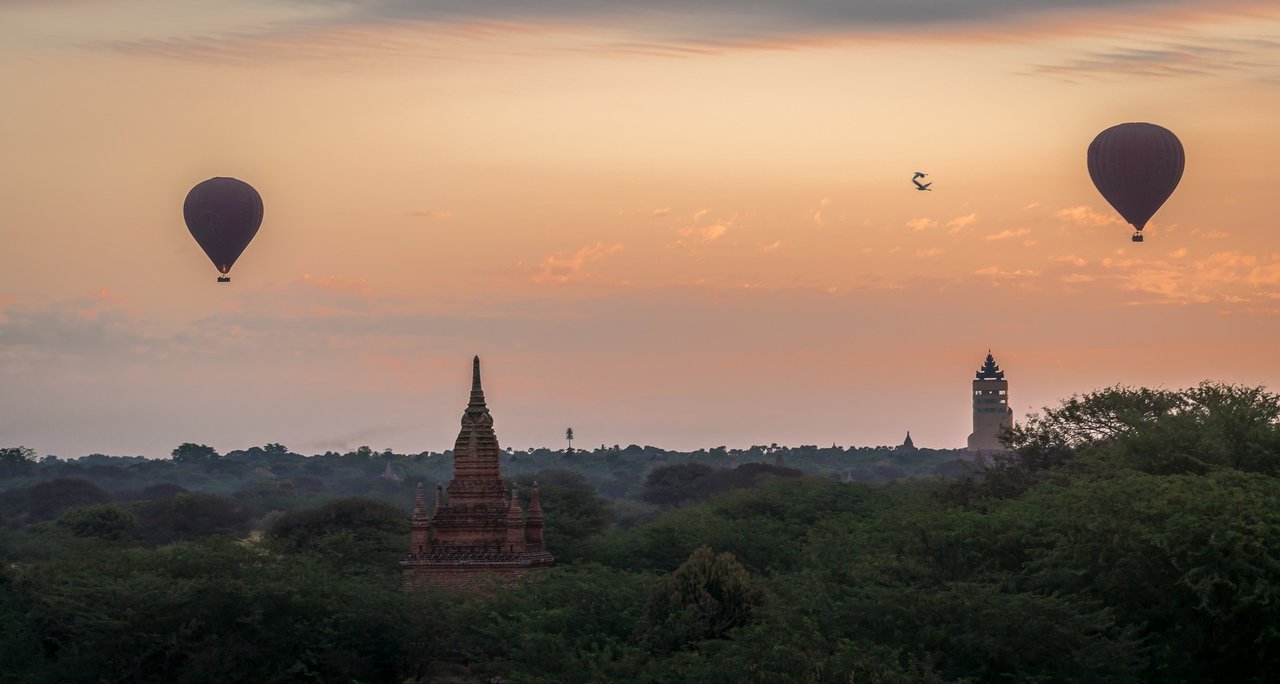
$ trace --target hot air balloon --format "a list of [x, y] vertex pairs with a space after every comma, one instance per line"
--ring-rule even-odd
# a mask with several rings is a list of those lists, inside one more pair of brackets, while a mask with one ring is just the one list
[[257, 191], [247, 183], [233, 178], [216, 177], [204, 181], [193, 187], [186, 197], [183, 208], [184, 219], [192, 235], [221, 274], [217, 282], [229, 282], [228, 272], [256, 234], [263, 220], [263, 202]]
[[1097, 135], [1088, 148], [1087, 160], [1089, 173], [1097, 189], [1119, 214], [1136, 229], [1131, 241], [1143, 242], [1142, 231], [1147, 222], [1171, 195], [1181, 179], [1186, 162], [1183, 147], [1175, 135], [1163, 127], [1148, 123], [1125, 123], [1108, 128]]

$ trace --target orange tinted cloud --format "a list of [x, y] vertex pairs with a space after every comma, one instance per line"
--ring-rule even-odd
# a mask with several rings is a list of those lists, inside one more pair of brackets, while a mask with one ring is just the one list
[[607, 245], [600, 240], [590, 245], [585, 246], [573, 253], [559, 252], [545, 257], [539, 264], [535, 273], [530, 277], [534, 283], [564, 283], [593, 275], [585, 269], [589, 264], [621, 251], [624, 248], [622, 244]]
[[1123, 220], [1113, 212], [1098, 212], [1088, 206], [1082, 205], [1059, 210], [1053, 215], [1058, 219], [1071, 222], [1081, 226], [1101, 226], [1117, 224], [1124, 224]]
[[962, 231], [977, 222], [978, 216], [975, 212], [965, 215], [956, 217], [950, 220], [946, 225], [947, 232], [954, 234]]
[[1008, 229], [983, 236], [983, 240], [990, 241], [1000, 240], [1023, 236], [1029, 234], [1031, 231], [1027, 229], [1024, 228], [1020, 229]]

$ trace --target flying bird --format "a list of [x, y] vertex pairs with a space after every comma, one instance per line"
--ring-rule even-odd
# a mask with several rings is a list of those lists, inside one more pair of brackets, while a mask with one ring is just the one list
[[913, 181], [920, 178], [927, 177], [928, 174], [922, 172], [916, 171], [912, 179]]
[[914, 179], [911, 181], [915, 184], [917, 191], [931, 191], [930, 187], [928, 187], [932, 185], [932, 182], [924, 184], [921, 184], [918, 180]]

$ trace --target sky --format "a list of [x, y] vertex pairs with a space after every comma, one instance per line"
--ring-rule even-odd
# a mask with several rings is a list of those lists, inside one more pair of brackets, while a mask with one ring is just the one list
[[[0, 443], [70, 458], [92, 453], [162, 457], [183, 441], [229, 450], [277, 442], [305, 454], [367, 446], [411, 452], [451, 449], [469, 390], [471, 355], [481, 355], [486, 393], [503, 447], [561, 447], [568, 426], [580, 447], [638, 443], [676, 449], [763, 444], [898, 445], [908, 430], [919, 447], [962, 448], [972, 425], [970, 383], [989, 348], [1006, 371], [1016, 419], [1090, 390], [1116, 385], [1184, 387], [1206, 380], [1280, 388], [1280, 245], [1275, 226], [1274, 160], [1280, 153], [1280, 5], [1244, 0], [659, 0], [644, 3], [574, 0], [263, 0], [0, 0]], [[1084, 152], [1098, 131], [1129, 120], [1154, 122], [1175, 132], [1187, 152], [1185, 176], [1138, 243], [1089, 181]], [[218, 175], [249, 181], [264, 197], [265, 221], [224, 285], [182, 222], [182, 201], [192, 185]], [[933, 192], [915, 192], [910, 175], [927, 171]]]

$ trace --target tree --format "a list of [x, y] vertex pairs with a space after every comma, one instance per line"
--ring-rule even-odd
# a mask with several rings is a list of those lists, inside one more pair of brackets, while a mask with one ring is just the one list
[[704, 464], [687, 463], [673, 465], [655, 469], [647, 475], [642, 496], [646, 502], [668, 506], [700, 500], [704, 496], [702, 490], [705, 483], [715, 470]]
[[140, 521], [137, 533], [149, 544], [159, 544], [190, 540], [213, 535], [240, 536], [249, 530], [249, 516], [228, 499], [207, 493], [185, 493], [168, 500], [141, 502], [135, 509]]
[[1129, 472], [1103, 478], [1077, 479], [1068, 486], [1043, 485], [1006, 505], [996, 529], [1008, 529], [1016, 547], [1023, 547], [1034, 560], [1024, 564], [1018, 584], [1031, 591], [1067, 598], [1077, 605], [1106, 605], [1120, 624], [1138, 628], [1151, 657], [1147, 681], [1268, 681], [1280, 652], [1280, 566], [1280, 482], [1275, 477], [1223, 470], [1203, 476], [1188, 474], [1160, 476]]
[[1011, 452], [983, 465], [976, 477], [960, 483], [948, 493], [956, 501], [967, 501], [986, 496], [1013, 497], [1057, 474], [1104, 473], [1132, 470], [1158, 475], [1205, 474], [1224, 468], [1273, 475], [1280, 472], [1280, 397], [1261, 388], [1205, 382], [1183, 390], [1112, 387], [1072, 397], [1004, 433]]
[[66, 512], [57, 522], [59, 526], [67, 529], [76, 537], [92, 537], [115, 541], [123, 540], [129, 537], [136, 523], [136, 517], [130, 512], [113, 504], [99, 504]]
[[1221, 467], [1272, 474], [1280, 471], [1280, 397], [1261, 388], [1206, 382], [1194, 387], [1176, 391], [1113, 387], [1073, 397], [1009, 432], [1009, 443], [1021, 465], [1031, 469], [1049, 469], [1075, 459], [1092, 468], [1129, 468], [1155, 474], [1202, 473]]
[[187, 443], [183, 443], [172, 451], [171, 455], [174, 462], [195, 464], [204, 463], [210, 463], [220, 459], [220, 454], [213, 448], [203, 444]]
[[15, 476], [30, 471], [34, 465], [36, 454], [34, 450], [23, 446], [0, 448], [0, 477]]
[[565, 437], [568, 443], [567, 453], [572, 455], [573, 451], [572, 446], [572, 441], [574, 437], [574, 433], [572, 427], [567, 428], [565, 433]]
[[118, 682], [299, 682], [303, 681], [400, 682], [400, 645], [404, 628], [404, 593], [398, 582], [379, 582], [285, 555], [265, 553], [256, 544], [213, 539], [199, 544], [178, 544], [150, 551], [108, 550], [73, 563], [52, 564], [23, 575], [12, 589], [0, 585], [0, 663], [0, 681], [72, 684], [104, 681], [103, 673]]
[[58, 478], [35, 484], [28, 489], [8, 492], [6, 508], [15, 513], [25, 513], [29, 522], [38, 522], [52, 519], [69, 509], [108, 502], [111, 498], [108, 492], [86, 480], [67, 478]]
[[316, 552], [340, 565], [350, 567], [365, 565], [374, 569], [397, 571], [396, 560], [404, 553], [408, 543], [408, 529], [404, 512], [387, 502], [361, 498], [350, 498], [333, 501], [317, 508], [286, 513], [268, 531], [266, 538], [280, 548], [293, 552]]
[[699, 640], [723, 638], [732, 630], [746, 624], [763, 599], [763, 593], [740, 563], [729, 553], [716, 554], [709, 548], [704, 546], [695, 550], [684, 563], [653, 586], [644, 609], [654, 640], [669, 647], [680, 647]]

